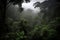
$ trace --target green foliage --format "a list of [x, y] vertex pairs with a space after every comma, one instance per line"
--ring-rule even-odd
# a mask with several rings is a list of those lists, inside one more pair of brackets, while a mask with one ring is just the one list
[[[33, 26], [32, 24], [33, 27], [30, 27], [33, 29], [30, 29], [29, 25], [30, 26], [28, 21], [24, 19], [22, 19], [19, 21], [13, 21], [12, 19], [8, 19], [10, 20], [6, 22], [9, 22], [7, 23], [10, 29], [11, 26], [11, 32], [16, 33], [14, 35], [16, 36], [11, 39], [22, 40], [28, 40], [34, 38], [32, 37], [36, 37], [36, 40], [38, 38], [42, 38], [42, 40], [52, 40], [52, 37], [53, 39], [56, 35], [56, 31], [55, 28], [57, 28], [53, 25], [56, 25], [57, 21], [56, 23], [57, 19], [55, 20], [50, 21], [47, 25], [47, 23], [44, 23], [46, 22], [42, 20], [42, 21], [41, 25], [36, 24], [36, 25]], [[27, 34], [25, 32], [26, 30]], [[13, 30], [14, 30], [14, 31], [13, 32]], [[29, 30], [30, 30], [30, 31], [29, 32]]]
[[[51, 21], [50, 23], [46, 24], [44, 22], [40, 25], [35, 25], [33, 29], [30, 33], [31, 36], [38, 37], [42, 37], [43, 40], [50, 40], [48, 39], [52, 40], [55, 36], [56, 38], [57, 31], [54, 29], [57, 27], [54, 26], [54, 22], [56, 26], [56, 21], [52, 20], [54, 21]], [[51, 22], [52, 22], [53, 23], [51, 23]]]
[[20, 32], [16, 32], [16, 36], [17, 36], [16, 40], [20, 40], [24, 38], [24, 31]]

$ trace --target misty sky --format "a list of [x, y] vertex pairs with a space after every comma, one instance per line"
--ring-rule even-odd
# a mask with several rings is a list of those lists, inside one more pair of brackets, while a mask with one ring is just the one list
[[[19, 16], [24, 16], [24, 17], [28, 16], [29, 17], [34, 17], [38, 15], [36, 14], [40, 12], [40, 8], [39, 7], [35, 8], [34, 8], [33, 4], [38, 1], [41, 3], [42, 2], [46, 0], [32, 0], [28, 3], [24, 2], [23, 1], [22, 6], [24, 9], [22, 13], [19, 13], [18, 8], [19, 10], [19, 5], [18, 4], [16, 5], [11, 4], [11, 5], [7, 10], [8, 16], [9, 16], [13, 17], [13, 14], [15, 19], [18, 19]], [[20, 14], [22, 15], [19, 15]]]
[[[46, 0], [32, 0], [28, 3], [24, 2], [22, 4], [22, 8], [23, 6], [24, 10], [21, 15], [23, 16], [21, 17], [25, 17], [24, 18], [28, 16], [30, 18], [31, 17], [33, 19], [38, 16], [39, 11], [40, 13], [40, 8], [38, 7], [34, 8], [33, 4], [38, 1], [39, 2], [41, 3]], [[17, 6], [18, 8], [18, 5]]]
[[[34, 8], [33, 4], [38, 1], [39, 2], [41, 3], [46, 0], [31, 0], [29, 1], [31, 2], [27, 3], [24, 1], [22, 4], [22, 6], [26, 12], [28, 9], [29, 9], [33, 11], [35, 13], [36, 13], [40, 12], [40, 8], [38, 7], [39, 8]], [[20, 6], [16, 5], [15, 4], [16, 8]]]
[[29, 9], [33, 10], [34, 13], [36, 13], [40, 11], [40, 9], [38, 8], [34, 8], [33, 4], [38, 1], [39, 2], [41, 3], [42, 2], [46, 0], [31, 0], [30, 3], [23, 2], [22, 4], [22, 8], [23, 6], [24, 10], [28, 10]]

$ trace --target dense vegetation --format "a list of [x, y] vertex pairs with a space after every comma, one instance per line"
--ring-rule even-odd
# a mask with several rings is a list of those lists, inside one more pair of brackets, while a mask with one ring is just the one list
[[[44, 5], [44, 3], [41, 4], [41, 6], [37, 6], [40, 5], [40, 3], [37, 2], [37, 4], [36, 7], [41, 7], [41, 11], [38, 13], [40, 15], [35, 20], [39, 19], [41, 23], [40, 24], [36, 23], [36, 21], [35, 22], [33, 22], [33, 25], [29, 24], [32, 23], [32, 22], [26, 19], [22, 18], [19, 19], [19, 20], [15, 20], [13, 18], [8, 17], [6, 18], [6, 22], [5, 23], [6, 25], [1, 27], [3, 27], [3, 29], [0, 27], [0, 30], [2, 30], [2, 33], [0, 35], [2, 36], [0, 38], [1, 40], [60, 40], [60, 33], [59, 30], [60, 30], [60, 24], [59, 24], [60, 23], [59, 21], [60, 21], [60, 16], [59, 13], [60, 13], [60, 4], [58, 4], [59, 2], [55, 0], [53, 0], [53, 1], [52, 0], [48, 0], [48, 2], [46, 1], [48, 3], [49, 3], [47, 6], [46, 4]], [[13, 1], [11, 0], [10, 2], [12, 2], [13, 4], [18, 4], [18, 3], [21, 4], [22, 3], [22, 0], [20, 1], [15, 0]], [[40, 16], [41, 16], [40, 13], [42, 14], [42, 13], [44, 14], [40, 20]], [[48, 9], [46, 10], [46, 7], [48, 7]], [[7, 32], [4, 32], [5, 29]], [[51, 1], [52, 1], [52, 4]], [[18, 2], [21, 2], [21, 3]], [[51, 4], [51, 5], [48, 5]], [[55, 3], [53, 4], [53, 3]], [[29, 1], [28, 1], [29, 2]], [[46, 5], [46, 6], [45, 5]], [[21, 6], [20, 6], [21, 7]], [[4, 23], [4, 22], [3, 23]], [[7, 30], [6, 29], [7, 29]], [[1, 35], [2, 34], [2, 35]]]

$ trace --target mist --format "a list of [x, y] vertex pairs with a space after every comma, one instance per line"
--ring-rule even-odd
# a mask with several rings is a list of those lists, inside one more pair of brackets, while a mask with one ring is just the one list
[[[7, 9], [7, 16], [8, 16], [16, 20], [19, 20], [23, 15], [23, 18], [27, 17], [28, 15], [30, 19], [30, 16], [32, 20], [33, 19], [37, 16], [38, 16], [39, 11], [40, 13], [40, 8], [39, 7], [35, 8], [34, 8], [33, 4], [38, 1], [43, 2], [45, 0], [31, 0], [31, 1], [27, 3], [25, 2], [22, 3], [22, 8], [24, 8], [24, 9], [21, 14], [19, 11], [19, 5], [17, 4], [15, 5], [11, 4]], [[10, 12], [11, 12], [11, 13], [10, 14]]]

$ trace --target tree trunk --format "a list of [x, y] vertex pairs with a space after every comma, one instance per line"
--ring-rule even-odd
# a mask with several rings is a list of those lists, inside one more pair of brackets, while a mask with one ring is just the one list
[[[7, 27], [5, 23], [5, 19], [6, 11], [7, 0], [0, 0], [0, 40], [2, 36], [3, 37], [5, 34], [6, 32], [7, 34]], [[2, 39], [3, 39], [3, 38], [2, 37]]]

